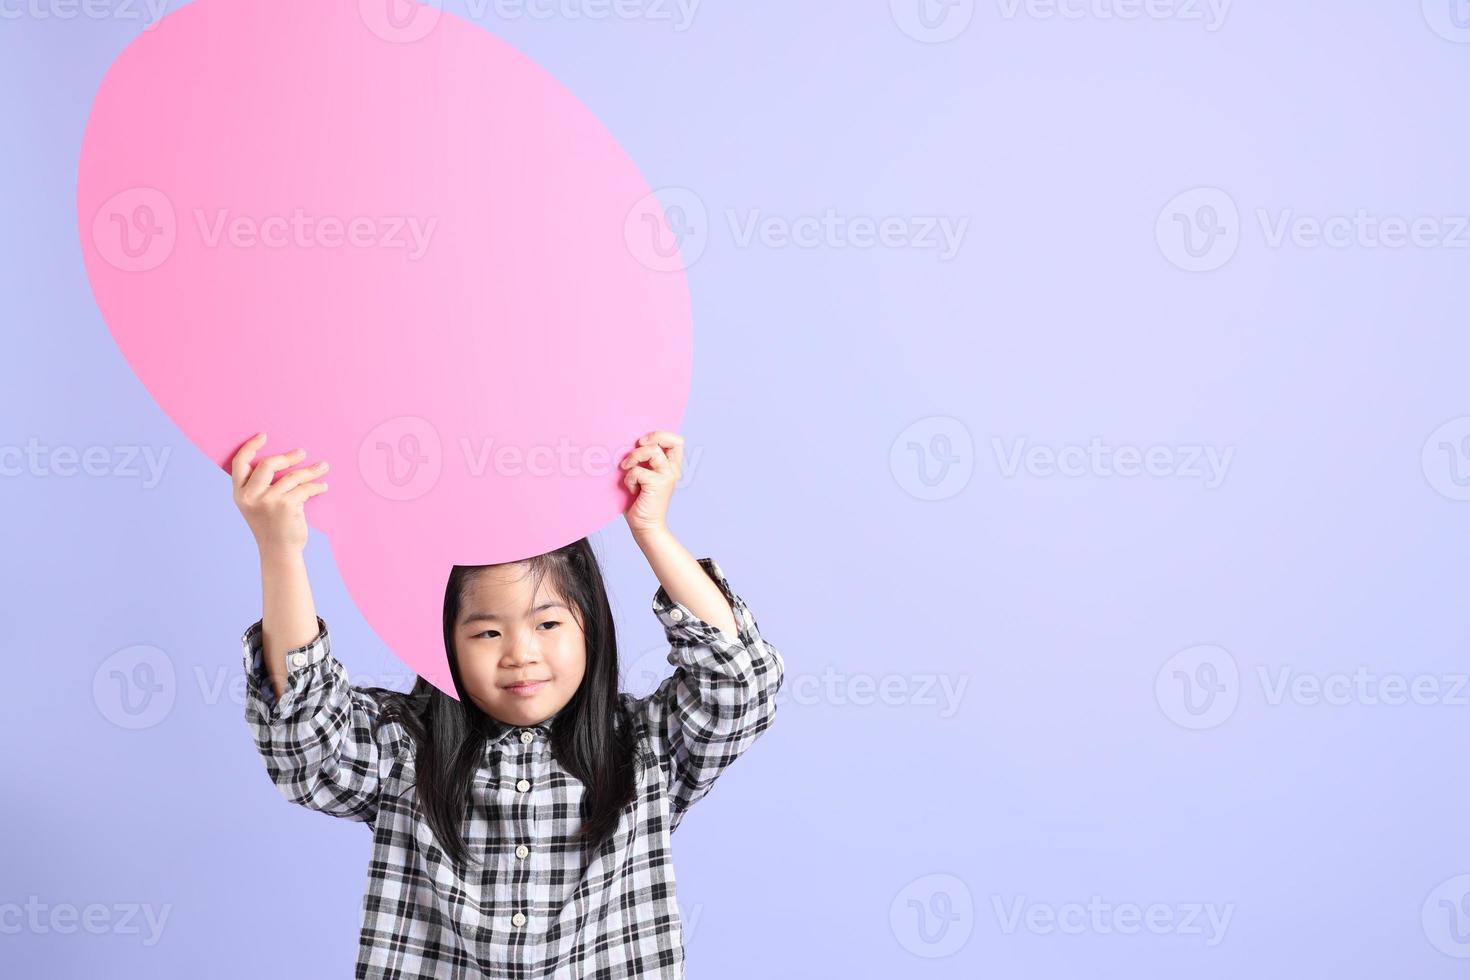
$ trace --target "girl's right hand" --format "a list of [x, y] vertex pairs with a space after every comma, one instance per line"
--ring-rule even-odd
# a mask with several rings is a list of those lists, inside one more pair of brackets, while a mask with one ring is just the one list
[[302, 553], [307, 542], [308, 530], [304, 512], [305, 501], [328, 489], [325, 482], [308, 482], [328, 470], [326, 461], [286, 472], [275, 480], [277, 473], [300, 462], [305, 454], [304, 448], [288, 453], [268, 456], [255, 463], [255, 452], [264, 445], [267, 433], [261, 432], [242, 445], [232, 460], [233, 497], [255, 538], [261, 553]]

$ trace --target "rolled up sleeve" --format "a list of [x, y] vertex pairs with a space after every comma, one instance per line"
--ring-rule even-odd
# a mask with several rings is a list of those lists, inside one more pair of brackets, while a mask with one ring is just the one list
[[393, 741], [393, 733], [377, 732], [380, 704], [375, 695], [350, 685], [345, 667], [332, 655], [330, 637], [325, 621], [318, 617], [319, 634], [309, 643], [286, 652], [287, 683], [278, 700], [264, 663], [261, 620], [257, 620], [241, 635], [246, 683], [245, 717], [270, 778], [288, 801], [331, 815], [371, 823], [377, 812], [381, 760]]
[[738, 632], [734, 638], [696, 616], [659, 586], [653, 600], [653, 611], [664, 627], [670, 647], [667, 660], [675, 670], [649, 696], [637, 700], [628, 695], [628, 704], [667, 770], [673, 829], [677, 827], [688, 807], [707, 794], [716, 780], [775, 721], [776, 697], [784, 678], [784, 664], [781, 654], [762, 637], [756, 620], [744, 600], [733, 591], [720, 566], [711, 558], [700, 558], [699, 563], [731, 606]]

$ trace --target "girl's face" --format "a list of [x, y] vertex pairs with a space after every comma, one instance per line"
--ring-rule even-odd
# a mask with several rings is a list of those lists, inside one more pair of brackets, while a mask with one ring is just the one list
[[505, 724], [527, 726], [542, 722], [564, 707], [579, 688], [586, 668], [585, 636], [568, 603], [554, 588], [550, 574], [544, 577], [539, 591], [534, 593], [524, 562], [486, 568], [470, 578], [455, 631], [456, 652], [463, 685], [475, 704], [488, 715]]

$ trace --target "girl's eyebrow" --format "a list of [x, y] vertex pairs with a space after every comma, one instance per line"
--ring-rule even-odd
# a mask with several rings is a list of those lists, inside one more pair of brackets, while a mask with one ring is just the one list
[[[492, 612], [477, 612], [469, 615], [462, 620], [462, 626], [479, 621], [497, 621], [504, 617]], [[560, 607], [570, 612], [569, 607], [558, 601], [550, 601], [536, 607], [528, 613], [528, 617], [545, 610]]]

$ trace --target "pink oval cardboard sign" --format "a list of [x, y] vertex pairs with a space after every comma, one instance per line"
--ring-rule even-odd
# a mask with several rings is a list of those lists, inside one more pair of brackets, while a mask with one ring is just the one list
[[668, 260], [674, 237], [656, 198], [630, 159], [592, 113], [546, 71], [489, 32], [432, 6], [389, 0], [304, 0], [288, 5], [245, 0], [194, 0], [137, 37], [117, 58], [98, 89], [78, 162], [78, 222], [87, 273], [104, 320], [135, 373], [189, 440], [225, 470], [238, 447], [258, 430], [269, 432], [268, 453], [306, 447], [307, 461], [328, 460], [330, 489], [305, 506], [310, 524], [327, 535], [348, 590], [377, 634], [410, 668], [454, 696], [442, 641], [443, 590], [451, 565], [517, 560], [569, 543], [623, 513], [631, 499], [616, 465], [650, 429], [677, 430], [687, 401], [692, 351], [690, 300], [682, 266]]

